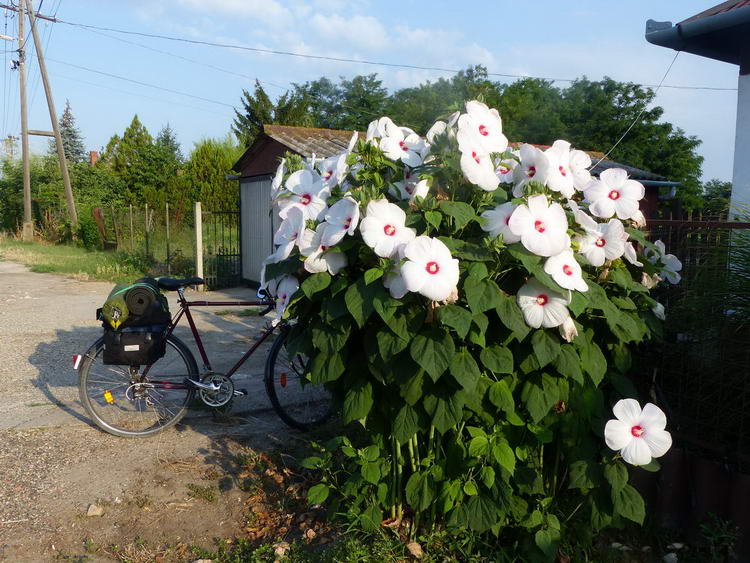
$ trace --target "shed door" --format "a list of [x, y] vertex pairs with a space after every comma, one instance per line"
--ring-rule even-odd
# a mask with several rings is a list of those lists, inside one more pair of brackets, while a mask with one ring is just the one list
[[262, 262], [267, 256], [273, 252], [273, 242], [274, 222], [271, 212], [272, 208], [270, 195], [271, 191], [271, 177], [261, 177], [249, 179], [243, 179], [240, 184], [240, 196], [242, 239], [242, 278], [254, 282], [259, 282]]

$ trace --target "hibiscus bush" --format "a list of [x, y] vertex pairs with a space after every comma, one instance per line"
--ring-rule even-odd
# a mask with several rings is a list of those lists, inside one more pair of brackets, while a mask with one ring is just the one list
[[672, 443], [662, 411], [650, 403], [642, 411], [628, 376], [633, 346], [659, 334], [664, 310], [648, 293], [660, 281], [679, 282], [680, 262], [659, 244], [648, 243], [641, 230], [645, 221], [638, 208], [645, 188], [618, 169], [609, 169], [592, 179], [590, 157], [561, 140], [545, 150], [525, 143], [516, 150], [504, 137], [499, 113], [478, 101], [469, 101], [465, 112], [436, 123], [424, 138], [384, 117], [370, 124], [365, 140], [354, 136], [346, 153], [323, 160], [286, 160], [274, 179], [274, 205], [282, 221], [275, 238], [276, 250], [266, 261], [264, 280], [278, 296], [279, 313], [295, 319], [287, 347], [309, 360], [309, 381], [327, 387], [340, 403], [342, 422], [362, 429], [330, 441], [305, 465], [323, 470], [321, 482], [310, 490], [311, 504], [329, 502], [333, 512], [346, 514], [368, 530], [386, 526], [407, 534], [437, 527], [493, 535], [531, 559], [552, 559], [565, 530], [590, 533], [627, 521], [644, 522], [644, 502], [629, 480], [627, 463], [653, 469]]

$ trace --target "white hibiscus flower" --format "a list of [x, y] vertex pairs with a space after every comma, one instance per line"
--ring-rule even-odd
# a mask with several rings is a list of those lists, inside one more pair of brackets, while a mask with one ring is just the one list
[[271, 199], [274, 200], [278, 195], [282, 186], [285, 167], [285, 160], [286, 159], [282, 158], [278, 167], [275, 174], [271, 184]]
[[517, 206], [509, 202], [498, 205], [493, 209], [484, 211], [481, 215], [483, 219], [481, 228], [493, 237], [497, 237], [503, 234], [503, 241], [506, 245], [521, 241], [521, 237], [513, 233], [510, 229], [509, 224], [510, 218]]
[[550, 275], [558, 285], [565, 289], [574, 290], [585, 292], [589, 289], [582, 275], [582, 270], [575, 258], [572, 250], [568, 249], [547, 259], [544, 266], [544, 271]]
[[277, 278], [268, 283], [268, 287], [270, 294], [275, 297], [276, 303], [276, 319], [282, 318], [291, 298], [298, 290], [300, 286], [296, 277], [290, 275], [286, 275], [280, 278]]
[[300, 253], [306, 257], [304, 264], [304, 269], [311, 273], [319, 273], [327, 271], [332, 275], [336, 274], [347, 265], [347, 259], [345, 254], [336, 250], [330, 250], [330, 248], [322, 243], [322, 240], [328, 227], [327, 223], [320, 223], [314, 232], [307, 228], [302, 236], [300, 243]]
[[496, 159], [495, 166], [495, 173], [500, 181], [503, 183], [513, 183], [514, 169], [518, 166], [518, 162], [515, 158]]
[[505, 151], [508, 145], [508, 140], [502, 133], [502, 122], [497, 110], [488, 108], [484, 103], [476, 101], [470, 101], [465, 104], [467, 113], [460, 116], [458, 120], [458, 135], [471, 138], [477, 152], [481, 154], [501, 153]]
[[346, 162], [348, 153], [342, 153], [342, 154], [324, 159], [318, 162], [317, 167], [319, 171], [324, 188], [329, 191], [334, 187], [341, 184], [345, 177], [347, 172], [347, 166]]
[[647, 248], [645, 251], [646, 258], [651, 262], [655, 264], [661, 263], [662, 269], [662, 277], [672, 284], [676, 284], [680, 282], [682, 276], [678, 273], [682, 270], [682, 263], [676, 256], [667, 253], [665, 245], [662, 240], [657, 240], [654, 244], [657, 250]]
[[513, 178], [515, 185], [513, 192], [514, 197], [522, 197], [527, 183], [531, 181], [537, 181], [543, 184], [546, 184], [549, 173], [550, 164], [549, 159], [544, 152], [530, 144], [523, 144], [520, 148], [519, 152], [521, 161], [519, 165], [514, 168], [513, 174]]
[[585, 227], [586, 234], [576, 236], [575, 239], [579, 245], [579, 252], [581, 252], [590, 264], [596, 267], [602, 266], [606, 260], [613, 260], [622, 256], [625, 251], [625, 242], [628, 236], [624, 229], [622, 222], [617, 219], [611, 219], [607, 224], [596, 224], [595, 228], [589, 227]]
[[291, 205], [296, 204], [302, 208], [306, 219], [317, 220], [321, 219], [327, 209], [326, 202], [330, 192], [325, 189], [318, 172], [308, 169], [302, 169], [291, 174], [287, 180], [285, 186], [291, 193], [289, 197], [279, 201], [280, 207], [279, 216], [284, 219]]
[[613, 411], [616, 418], [608, 421], [604, 430], [606, 445], [613, 450], [619, 451], [624, 461], [635, 466], [647, 465], [652, 459], [663, 456], [670, 448], [672, 444], [671, 434], [665, 430], [667, 420], [662, 410], [652, 403], [647, 403], [642, 410], [636, 399], [622, 399], [615, 404]]
[[558, 254], [570, 246], [570, 239], [567, 234], [568, 224], [565, 212], [561, 206], [555, 202], [549, 204], [545, 195], [535, 195], [528, 198], [527, 204], [518, 206], [511, 216], [508, 225], [512, 233], [520, 237], [523, 245], [530, 251], [540, 256], [552, 256]]
[[386, 258], [393, 256], [398, 250], [399, 246], [412, 240], [416, 237], [416, 231], [405, 226], [406, 214], [402, 209], [384, 199], [370, 201], [367, 205], [365, 217], [361, 222], [360, 229], [364, 242], [374, 250], [377, 255]]
[[639, 202], [645, 195], [645, 189], [642, 184], [634, 180], [629, 180], [624, 169], [611, 168], [601, 172], [599, 179], [593, 179], [584, 190], [584, 197], [589, 204], [589, 211], [594, 216], [607, 219], [615, 215], [622, 220], [630, 219], [636, 216], [639, 209]]
[[549, 162], [549, 171], [547, 180], [547, 184], [550, 189], [560, 193], [567, 198], [571, 198], [575, 192], [575, 180], [570, 161], [571, 156], [570, 143], [563, 140], [556, 140], [551, 147], [544, 151], [548, 158]]
[[379, 145], [381, 149], [389, 159], [396, 161], [400, 161], [411, 167], [415, 167], [422, 164], [425, 147], [424, 140], [408, 128], [399, 127], [389, 120], [385, 125], [385, 134], [381, 137]]
[[570, 316], [568, 308], [569, 298], [542, 285], [536, 279], [532, 278], [523, 286], [519, 290], [517, 296], [517, 302], [522, 311], [526, 323], [533, 328], [551, 328], [561, 326]]
[[495, 173], [495, 168], [489, 155], [480, 153], [475, 150], [467, 150], [466, 152], [462, 151], [462, 155], [460, 159], [461, 170], [468, 181], [486, 191], [492, 191], [497, 189], [500, 180]]
[[273, 243], [278, 246], [273, 255], [276, 262], [286, 259], [290, 254], [295, 244], [297, 244], [305, 230], [305, 218], [303, 209], [298, 205], [290, 205], [286, 210], [285, 216], [274, 235]]
[[405, 200], [413, 201], [417, 197], [426, 197], [429, 192], [429, 184], [427, 180], [419, 180], [418, 176], [405, 168], [404, 180], [394, 183], [392, 188], [388, 191], [395, 197]]
[[321, 240], [322, 245], [330, 248], [340, 242], [346, 234], [353, 235], [358, 225], [360, 216], [359, 205], [351, 196], [346, 196], [331, 206], [325, 215], [325, 221], [327, 226]]
[[459, 261], [453, 258], [450, 251], [444, 243], [438, 239], [425, 236], [418, 236], [404, 247], [403, 253], [407, 261], [401, 265], [401, 273], [406, 289], [413, 292], [417, 292], [434, 301], [442, 301], [448, 299], [456, 289], [459, 278]]

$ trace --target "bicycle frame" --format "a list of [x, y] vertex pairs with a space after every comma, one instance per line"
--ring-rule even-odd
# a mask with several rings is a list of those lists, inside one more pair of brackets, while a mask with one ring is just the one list
[[[276, 303], [272, 300], [238, 301], [188, 301], [181, 288], [178, 292], [178, 302], [181, 310], [174, 316], [166, 333], [165, 338], [172, 334], [182, 317], [186, 317], [203, 363], [204, 371], [209, 372], [213, 371], [210, 361], [191, 312], [190, 307], [264, 306], [269, 307]], [[259, 339], [254, 343], [225, 375], [231, 378], [247, 360], [269, 337], [276, 329], [278, 325], [270, 324], [263, 331]], [[166, 388], [178, 389], [184, 388], [184, 384], [154, 381], [150, 383]], [[149, 366], [144, 371], [144, 376], [148, 372]]]

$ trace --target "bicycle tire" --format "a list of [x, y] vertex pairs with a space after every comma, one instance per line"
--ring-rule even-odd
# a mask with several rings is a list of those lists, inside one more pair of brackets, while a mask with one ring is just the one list
[[[289, 330], [283, 330], [276, 338], [267, 357], [264, 379], [267, 393], [274, 409], [280, 418], [289, 426], [301, 431], [307, 431], [324, 423], [330, 418], [333, 412], [333, 401], [322, 386], [308, 382], [304, 385], [299, 381], [304, 378], [304, 365], [300, 364], [299, 369], [290, 369], [291, 365], [283, 366], [283, 360], [279, 355], [284, 353], [284, 344], [288, 335]], [[310, 395], [311, 388], [306, 389], [307, 384], [319, 393], [315, 398]], [[300, 401], [305, 395], [310, 398], [305, 409], [305, 401]], [[312, 417], [302, 417], [303, 412], [311, 413]], [[291, 374], [292, 385], [288, 385]], [[290, 405], [289, 400], [293, 401]]]
[[[153, 436], [175, 425], [184, 417], [195, 394], [193, 387], [179, 390], [178, 396], [184, 395], [184, 399], [180, 398], [174, 410], [167, 409], [159, 400], [155, 401], [162, 406], [161, 413], [152, 405], [152, 413], [157, 416], [155, 426], [140, 430], [136, 430], [120, 427], [104, 419], [92, 399], [98, 392], [89, 393], [94, 382], [91, 378], [93, 364], [101, 358], [104, 342], [100, 337], [85, 354], [79, 369], [79, 396], [84, 409], [94, 423], [101, 429], [115, 436], [131, 438]], [[195, 380], [199, 378], [198, 368], [194, 357], [187, 346], [173, 334], [167, 338], [167, 354], [171, 348], [184, 363], [186, 373], [178, 373], [175, 378], [189, 378]], [[118, 391], [117, 397], [108, 389], [100, 395], [105, 397], [107, 403], [106, 408], [122, 405], [136, 404], [136, 400], [129, 399], [127, 395], [133, 385], [129, 385], [123, 397]], [[106, 371], [115, 372], [124, 366], [106, 366]], [[129, 374], [123, 372], [111, 380], [115, 384], [120, 377], [128, 378]], [[153, 373], [161, 360], [157, 360], [150, 368], [149, 373]], [[148, 405], [148, 401], [153, 399], [153, 394], [147, 392], [149, 395], [144, 402]], [[170, 413], [167, 418], [161, 417], [165, 410]], [[128, 383], [119, 383], [116, 387], [123, 387]], [[143, 415], [147, 411], [140, 411]]]

